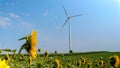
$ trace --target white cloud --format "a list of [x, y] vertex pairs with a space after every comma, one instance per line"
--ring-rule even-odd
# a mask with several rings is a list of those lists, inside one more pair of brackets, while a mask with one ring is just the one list
[[11, 12], [9, 13], [10, 17], [15, 18], [20, 18], [20, 16]]
[[0, 16], [0, 26], [2, 27], [11, 25], [10, 24], [11, 20], [9, 18]]
[[32, 27], [33, 25], [33, 24], [23, 21], [21, 21], [22, 26], [28, 27]]
[[[19, 16], [18, 14], [15, 14], [15, 13], [11, 12], [7, 15], [7, 17], [4, 17], [4, 16], [0, 16], [0, 27], [6, 27], [10, 25], [19, 27], [18, 26], [27, 27], [29, 28], [29, 27], [33, 27], [33, 24], [22, 19], [22, 17]], [[17, 26], [17, 25], [19, 25]], [[3, 13], [3, 12], [2, 12]]]
[[25, 27], [32, 27], [34, 25], [30, 23], [23, 20], [19, 15], [12, 12], [10, 12], [9, 15], [11, 18], [16, 18], [16, 19], [18, 23], [19, 24]]

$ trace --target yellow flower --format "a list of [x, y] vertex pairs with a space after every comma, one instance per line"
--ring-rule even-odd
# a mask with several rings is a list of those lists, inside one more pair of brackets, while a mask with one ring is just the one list
[[32, 30], [31, 37], [30, 36], [31, 42], [31, 46], [36, 46], [37, 42], [37, 32], [34, 30]]
[[93, 62], [89, 61], [86, 63], [88, 64], [87, 68], [92, 68], [92, 63]]
[[81, 64], [85, 64], [85, 58], [83, 58], [82, 57]]
[[31, 47], [29, 53], [30, 51], [30, 55], [33, 56], [31, 57], [35, 59], [36, 57], [36, 48], [35, 47]]
[[34, 30], [32, 30], [31, 34], [26, 36], [26, 37], [21, 38], [18, 40], [22, 40], [25, 39], [26, 41], [26, 43], [22, 45], [20, 49], [18, 54], [20, 54], [22, 50], [23, 49], [24, 49], [28, 52], [29, 52], [32, 57], [35, 58], [36, 54], [36, 50], [37, 40], [37, 32]]
[[31, 65], [32, 63], [32, 57], [30, 57], [29, 62]]
[[77, 62], [77, 66], [80, 67], [81, 65], [81, 61], [79, 59]]
[[104, 65], [104, 61], [102, 60], [100, 60], [99, 65], [102, 66]]
[[45, 57], [47, 58], [49, 55], [48, 51], [45, 51]]
[[10, 68], [10, 66], [8, 66], [5, 62], [5, 60], [1, 61], [0, 59], [0, 68]]
[[60, 62], [58, 59], [55, 59], [55, 66], [56, 68], [60, 68], [61, 67]]
[[62, 64], [61, 63], [59, 68], [62, 68]]
[[30, 37], [31, 42], [29, 43], [31, 43], [30, 46], [29, 52], [31, 56], [35, 59], [36, 57], [36, 50], [37, 38], [37, 32], [34, 30], [33, 30]]
[[111, 66], [114, 66], [112, 67], [117, 68], [119, 64], [119, 57], [117, 55], [113, 55], [115, 56], [110, 57], [110, 62]]
[[7, 51], [6, 53], [6, 58], [5, 56], [6, 60], [9, 60], [9, 56]]

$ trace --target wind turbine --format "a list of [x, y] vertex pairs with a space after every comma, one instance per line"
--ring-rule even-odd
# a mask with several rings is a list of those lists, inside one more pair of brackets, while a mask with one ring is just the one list
[[71, 46], [72, 45], [71, 42], [71, 26], [70, 22], [71, 18], [77, 17], [83, 15], [81, 14], [71, 16], [69, 15], [68, 14], [64, 6], [62, 5], [63, 8], [66, 16], [67, 17], [65, 21], [65, 22], [60, 30], [61, 31], [68, 22], [68, 28], [69, 36], [68, 34], [69, 38], [69, 52], [71, 52], [72, 51]]

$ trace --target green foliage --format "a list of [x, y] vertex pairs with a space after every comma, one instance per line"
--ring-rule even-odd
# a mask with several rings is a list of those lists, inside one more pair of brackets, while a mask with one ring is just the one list
[[[54, 56], [53, 54], [49, 54], [49, 57], [45, 58], [43, 53], [42, 55], [41, 53], [41, 57], [37, 56], [39, 57], [36, 57], [36, 60], [35, 58], [30, 66], [29, 61], [29, 57], [31, 57], [27, 54], [24, 54], [23, 56], [23, 54], [19, 56], [17, 55], [15, 59], [11, 53], [10, 58], [10, 59], [11, 60], [7, 61], [11, 68], [54, 68], [55, 66], [54, 60], [57, 58], [60, 60], [58, 61], [61, 61], [62, 68], [91, 68], [89, 67], [96, 68], [111, 68], [110, 62], [111, 64], [112, 62], [110, 60], [115, 60], [111, 58], [111, 59], [109, 57], [114, 55], [118, 55], [120, 58], [120, 56], [119, 52], [101, 52], [99, 53], [74, 53], [68, 54], [70, 53], [64, 53], [64, 60], [62, 54], [58, 54]], [[99, 66], [101, 65], [99, 64], [101, 60], [104, 61], [104, 62], [103, 66]], [[1, 59], [4, 59], [5, 57], [5, 55], [0, 55]], [[83, 58], [84, 59], [85, 59], [83, 64], [82, 61], [83, 63]], [[120, 68], [120, 64], [119, 67], [117, 68]]]

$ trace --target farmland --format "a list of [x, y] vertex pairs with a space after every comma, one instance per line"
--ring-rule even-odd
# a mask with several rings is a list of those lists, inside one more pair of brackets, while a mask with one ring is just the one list
[[[59, 67], [60, 68], [109, 68], [111, 67], [110, 62], [110, 57], [115, 55], [120, 56], [119, 52], [113, 52], [102, 51], [98, 52], [85, 52], [69, 53], [55, 53], [57, 54], [53, 53], [49, 54], [46, 58], [45, 55], [45, 54], [38, 53], [36, 58], [34, 60], [30, 61], [30, 57], [29, 54], [20, 54], [19, 56], [17, 53], [15, 57], [14, 54], [9, 54], [9, 58], [6, 57], [6, 54], [2, 54], [0, 55], [1, 59], [6, 59], [7, 64], [11, 67], [9, 68], [57, 68], [58, 65]], [[118, 68], [120, 67], [120, 66], [119, 64]], [[57, 60], [58, 62], [55, 61]], [[31, 62], [33, 63], [30, 63]]]

